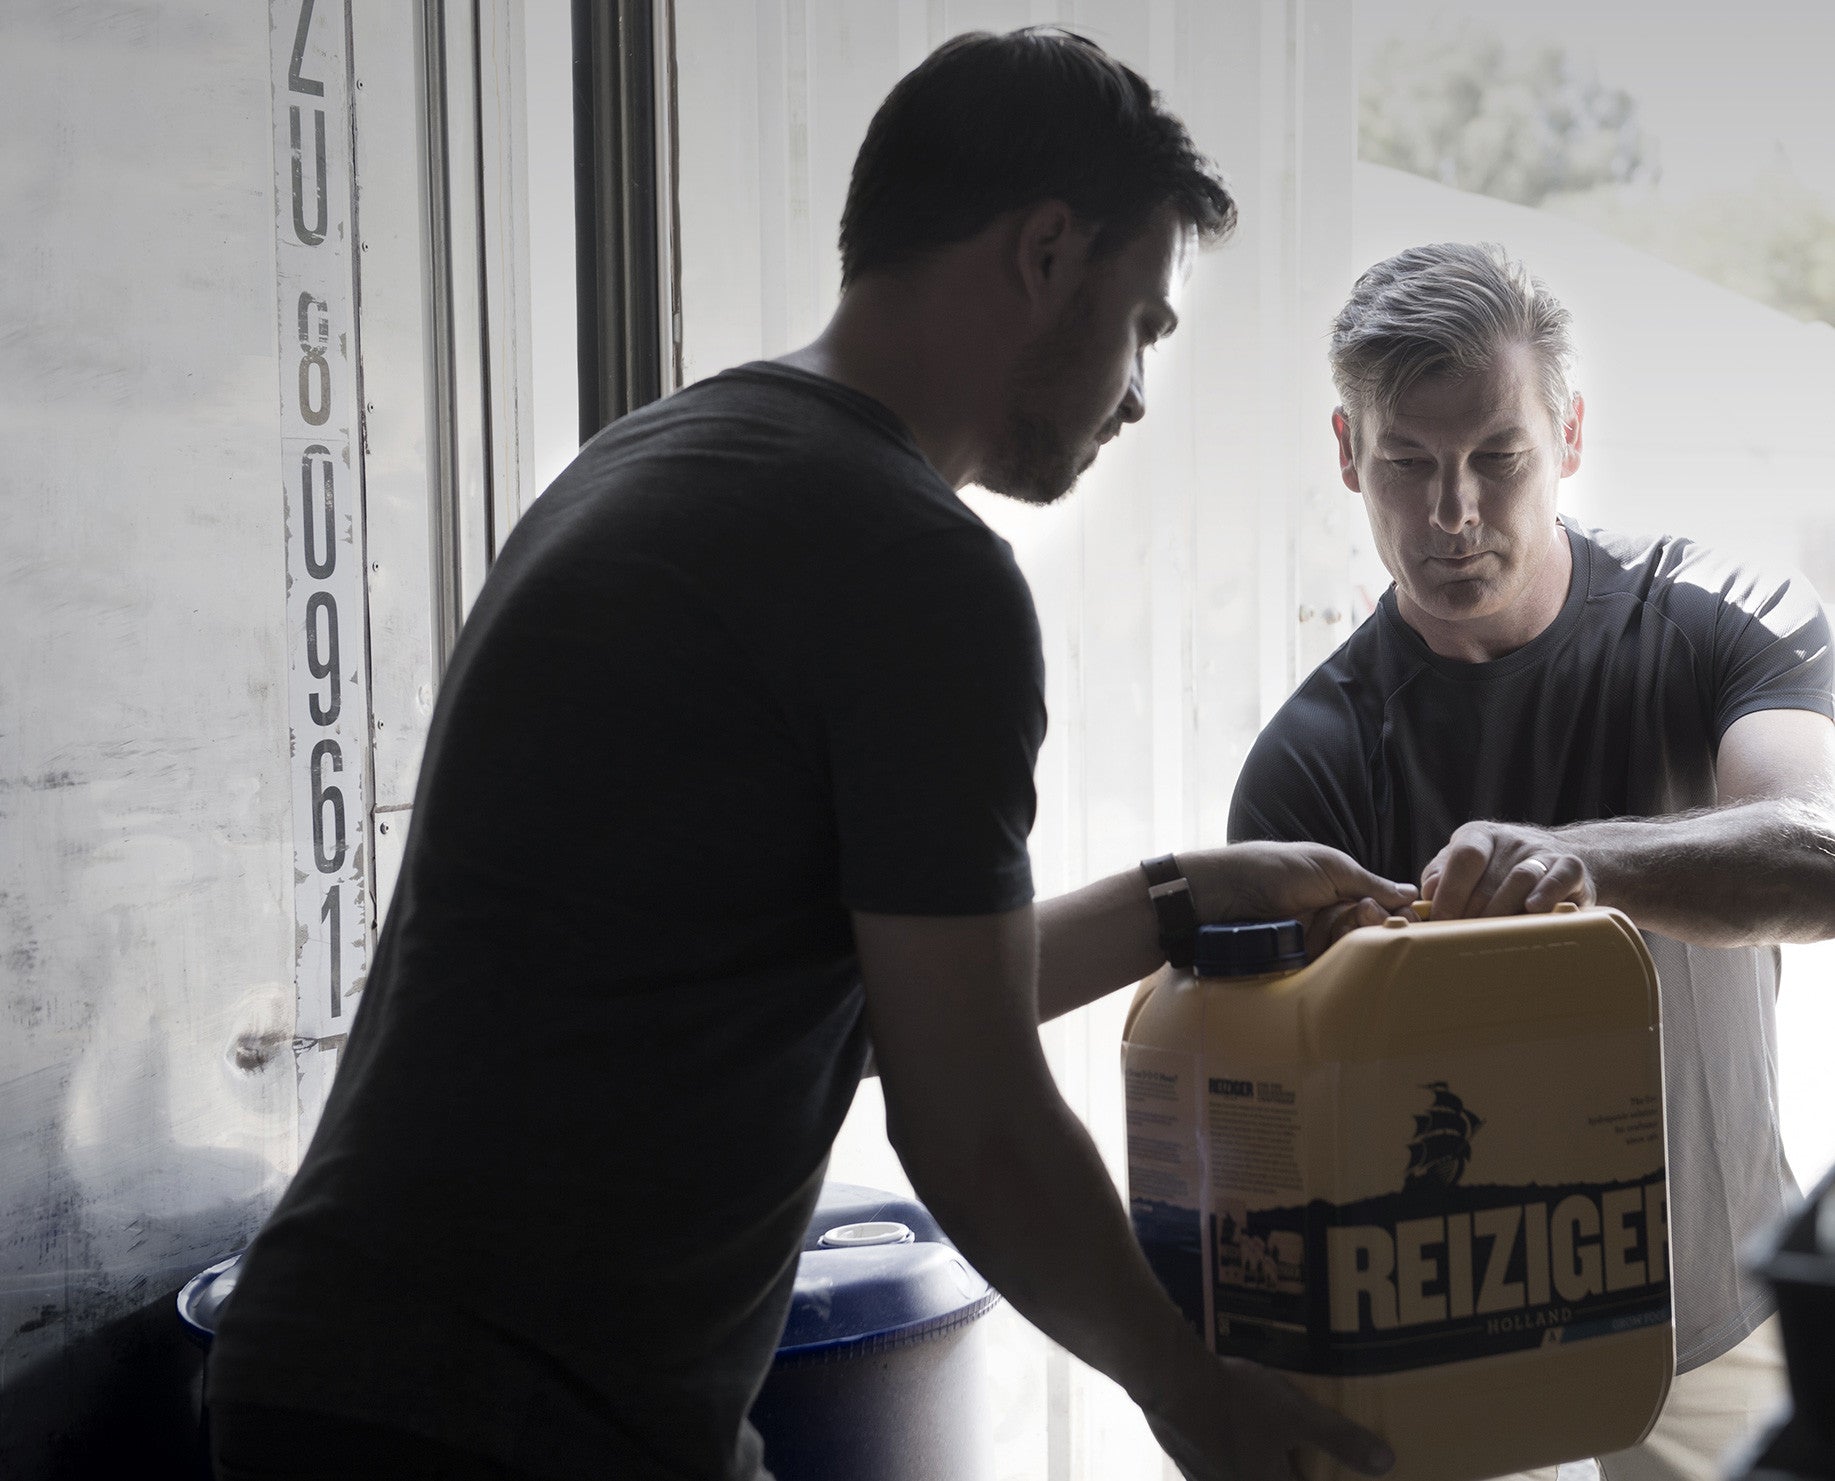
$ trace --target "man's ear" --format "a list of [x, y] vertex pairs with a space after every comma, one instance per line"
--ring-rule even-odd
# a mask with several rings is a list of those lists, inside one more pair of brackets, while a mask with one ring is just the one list
[[1072, 298], [1088, 270], [1095, 229], [1080, 222], [1065, 202], [1048, 199], [1026, 210], [1020, 219], [1014, 245], [1016, 273], [1031, 317], [1039, 328], [1055, 320]]
[[1353, 451], [1351, 429], [1345, 412], [1341, 406], [1333, 410], [1331, 420], [1338, 447], [1341, 478], [1348, 489], [1354, 492], [1361, 492], [1360, 484]]
[[1573, 396], [1571, 411], [1562, 428], [1562, 454], [1559, 476], [1565, 478], [1577, 472], [1581, 464], [1583, 437], [1584, 398], [1577, 393]]

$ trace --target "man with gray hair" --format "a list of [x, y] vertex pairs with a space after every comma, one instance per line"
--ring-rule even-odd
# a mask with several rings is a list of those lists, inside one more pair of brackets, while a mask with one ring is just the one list
[[1656, 1428], [1640, 1447], [1600, 1459], [1607, 1481], [1713, 1477], [1720, 1454], [1773, 1416], [1783, 1400], [1783, 1368], [1766, 1293], [1739, 1270], [1740, 1243], [1781, 1214], [1796, 1190], [1779, 1138], [1775, 1018], [1779, 943], [1835, 936], [1835, 736], [1830, 627], [1815, 595], [1800, 578], [1765, 575], [1670, 534], [1644, 539], [1586, 529], [1557, 512], [1558, 485], [1581, 465], [1584, 403], [1571, 386], [1570, 316], [1543, 286], [1495, 246], [1440, 245], [1407, 250], [1365, 272], [1336, 321], [1330, 355], [1342, 403], [1333, 415], [1342, 480], [1364, 499], [1378, 551], [1394, 579], [1374, 615], [1305, 681], [1261, 734], [1241, 774], [1230, 817], [1230, 839], [1323, 841], [1394, 879], [1418, 878], [1437, 919], [1551, 910], [1561, 900], [1617, 906], [1643, 927], [1660, 970], [1668, 1093], [1672, 1266], [1679, 1375]]

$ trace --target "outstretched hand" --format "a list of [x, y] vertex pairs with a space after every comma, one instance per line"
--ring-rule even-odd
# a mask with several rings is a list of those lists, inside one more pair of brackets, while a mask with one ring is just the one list
[[1154, 1435], [1188, 1481], [1293, 1481], [1297, 1473], [1292, 1458], [1295, 1451], [1317, 1448], [1351, 1470], [1376, 1477], [1393, 1467], [1394, 1456], [1380, 1439], [1303, 1394], [1278, 1374], [1245, 1359], [1215, 1358], [1209, 1382], [1195, 1385], [1160, 1413], [1146, 1414]]
[[1462, 825], [1422, 872], [1421, 895], [1432, 902], [1434, 919], [1546, 913], [1565, 900], [1586, 907], [1596, 902], [1595, 884], [1586, 863], [1566, 846], [1559, 832], [1524, 825], [1485, 821]]
[[1296, 919], [1305, 927], [1308, 954], [1315, 956], [1352, 928], [1377, 924], [1416, 898], [1414, 885], [1389, 881], [1368, 871], [1340, 851], [1321, 844], [1258, 842], [1233, 845], [1204, 855], [1204, 867], [1188, 862], [1201, 921]]

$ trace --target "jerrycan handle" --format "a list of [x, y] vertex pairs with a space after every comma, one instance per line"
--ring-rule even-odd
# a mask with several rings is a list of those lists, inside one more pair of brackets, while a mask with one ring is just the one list
[[[1417, 899], [1409, 903], [1408, 907], [1417, 922], [1426, 922], [1431, 918], [1433, 907], [1431, 900]], [[1580, 907], [1572, 900], [1563, 900], [1554, 905], [1552, 914], [1561, 915], [1578, 913]], [[1390, 917], [1390, 920], [1398, 924], [1405, 923], [1405, 917]]]

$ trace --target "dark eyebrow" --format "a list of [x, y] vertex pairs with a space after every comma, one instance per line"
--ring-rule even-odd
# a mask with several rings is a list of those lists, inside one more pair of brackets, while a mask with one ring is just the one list
[[[1508, 442], [1514, 443], [1528, 440], [1533, 436], [1528, 429], [1514, 424], [1486, 434], [1476, 445], [1481, 448], [1489, 449], [1496, 444]], [[1420, 450], [1423, 444], [1389, 426], [1377, 435], [1376, 442], [1387, 446]]]

